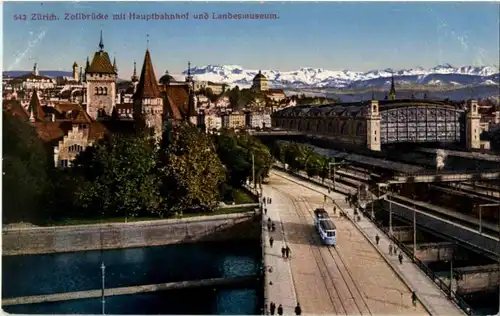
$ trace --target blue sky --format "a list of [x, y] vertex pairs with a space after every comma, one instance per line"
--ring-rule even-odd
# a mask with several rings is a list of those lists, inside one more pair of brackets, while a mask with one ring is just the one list
[[[265, 2], [229, 3], [175, 2], [36, 2], [14, 3], [3, 4], [3, 70], [29, 70], [36, 61], [41, 70], [70, 70], [74, 60], [80, 65], [98, 49], [99, 33], [103, 30], [105, 50], [112, 56], [116, 56], [120, 78], [131, 76], [134, 59], [141, 68], [149, 33], [149, 46], [157, 76], [167, 69], [172, 73], [179, 73], [187, 67], [188, 59], [193, 65], [220, 64], [237, 64], [249, 69], [295, 70], [304, 67], [318, 67], [334, 70], [348, 69], [361, 71], [389, 68], [432, 67], [438, 64], [449, 63], [453, 65], [499, 65], [499, 4], [491, 2], [441, 2], [386, 2], [327, 2], [317, 3]], [[68, 21], [64, 19], [66, 13], [75, 13], [140, 13], [166, 12], [171, 13], [191, 13], [188, 21], [109, 21]], [[277, 13], [279, 20], [193, 20], [193, 13], [213, 13]], [[29, 21], [32, 13], [54, 13], [59, 17], [59, 21]], [[27, 15], [28, 21], [15, 20], [14, 16]]]

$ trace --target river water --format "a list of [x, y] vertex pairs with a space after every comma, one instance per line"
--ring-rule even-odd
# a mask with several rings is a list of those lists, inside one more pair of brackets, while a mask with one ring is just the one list
[[[256, 241], [188, 244], [100, 251], [90, 251], [42, 255], [4, 256], [2, 264], [2, 298], [98, 289], [101, 289], [101, 261], [106, 264], [106, 288], [162, 283], [209, 278], [238, 276], [257, 275], [260, 267], [260, 242]], [[244, 285], [220, 288], [207, 288], [178, 290], [111, 297], [106, 297], [106, 313], [113, 314], [259, 314], [262, 297], [260, 286], [256, 285]], [[101, 312], [100, 298], [51, 303], [29, 304], [3, 307], [5, 311], [13, 313], [41, 313], [46, 314], [74, 313], [97, 314]]]

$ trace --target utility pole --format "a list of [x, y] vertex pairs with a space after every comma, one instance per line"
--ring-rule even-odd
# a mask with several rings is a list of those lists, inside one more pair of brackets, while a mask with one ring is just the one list
[[[414, 202], [413, 203], [413, 260], [415, 263], [416, 255], [416, 244], [417, 240], [416, 227], [416, 206]], [[415, 198], [416, 197], [414, 193], [413, 198], [413, 202]]]
[[[329, 167], [328, 175], [329, 179], [333, 181], [333, 183], [332, 192], [335, 188], [335, 184], [336, 170], [335, 168], [337, 165], [341, 165], [345, 163], [342, 161], [337, 163], [335, 162], [335, 158], [331, 158], [333, 159], [333, 162], [328, 163], [328, 169]], [[333, 164], [333, 178], [332, 180], [331, 173], [331, 167]]]
[[101, 266], [102, 282], [101, 293], [102, 311], [102, 315], [105, 315], [105, 266], [103, 261], [101, 264]]
[[254, 155], [252, 152], [252, 176], [253, 186], [254, 190], [256, 188], [255, 173], [255, 166]]
[[453, 259], [455, 250], [454, 243], [452, 245], [452, 251], [450, 263], [450, 287], [449, 298], [452, 299], [453, 297], [453, 263]]

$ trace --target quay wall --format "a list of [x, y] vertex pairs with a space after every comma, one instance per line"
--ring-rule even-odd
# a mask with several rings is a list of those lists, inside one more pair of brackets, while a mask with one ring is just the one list
[[137, 222], [65, 226], [18, 228], [3, 228], [2, 233], [2, 255], [17, 255], [55, 253], [104, 249], [112, 249], [157, 246], [179, 243], [185, 243], [203, 241], [214, 241], [248, 239], [258, 239], [260, 234], [260, 214], [256, 212], [247, 212], [243, 213], [193, 217], [185, 219], [173, 219]]

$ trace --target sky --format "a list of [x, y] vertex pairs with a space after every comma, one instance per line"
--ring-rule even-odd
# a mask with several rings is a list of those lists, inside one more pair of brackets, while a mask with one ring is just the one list
[[[128, 78], [133, 72], [133, 62], [137, 61], [139, 72], [143, 62], [145, 50], [149, 47], [157, 78], [167, 70], [177, 75], [187, 68], [188, 60], [194, 66], [213, 64], [241, 65], [244, 69], [267, 69], [290, 71], [306, 67], [340, 70], [346, 69], [360, 71], [389, 68], [398, 69], [418, 67], [430, 68], [440, 64], [483, 66], [499, 65], [499, 4], [492, 2], [378, 2], [232, 2], [78, 2], [8, 2], [3, 4], [3, 70], [31, 70], [36, 61], [40, 70], [70, 70], [74, 61], [83, 66], [87, 57], [91, 58], [98, 47], [100, 32], [103, 32], [104, 50], [117, 59], [120, 78]], [[127, 16], [131, 13], [189, 13], [189, 20], [163, 20], [153, 21], [113, 20], [113, 14], [123, 13]], [[229, 13], [275, 14], [277, 18], [264, 20], [213, 20], [213, 14]], [[108, 20], [66, 20], [66, 13], [97, 13], [108, 14]], [[59, 20], [49, 21], [30, 20], [35, 13], [56, 15]], [[193, 19], [199, 13], [208, 13], [208, 20]]]

